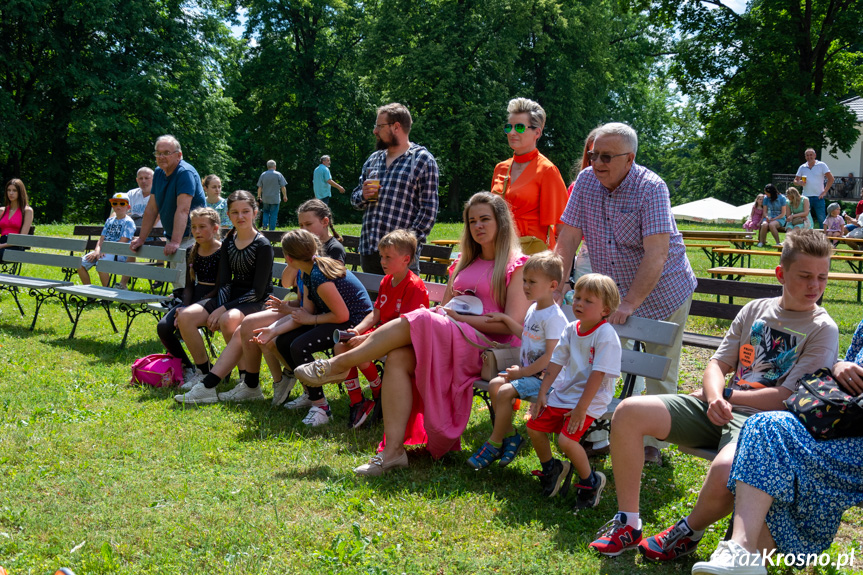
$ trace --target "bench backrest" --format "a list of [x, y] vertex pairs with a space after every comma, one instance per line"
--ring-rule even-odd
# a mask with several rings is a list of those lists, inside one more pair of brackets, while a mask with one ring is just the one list
[[[372, 274], [361, 272], [353, 272], [358, 279], [369, 294], [373, 301], [377, 296], [383, 276], [376, 274]], [[442, 302], [447, 285], [439, 283], [425, 281], [425, 285], [429, 294], [430, 303], [434, 304]]]
[[[782, 293], [782, 286], [773, 284], [762, 284], [718, 279], [698, 278], [698, 283], [694, 292], [719, 296], [738, 297], [753, 299], [779, 297]], [[689, 315], [730, 320], [735, 318], [743, 306], [738, 304], [692, 299]]]
[[[184, 269], [178, 268], [150, 266], [143, 263], [135, 263], [119, 262], [105, 258], [97, 261], [97, 270], [103, 272], [120, 276], [126, 276], [157, 281], [176, 283], [184, 273]], [[162, 261], [169, 263], [180, 262], [186, 263], [186, 250], [182, 249], [170, 255], [165, 255], [163, 247], [145, 245], [140, 247], [138, 251], [134, 252], [130, 249], [129, 244], [124, 242], [105, 242], [102, 246], [102, 252], [106, 254], [117, 255]]]
[[64, 254], [37, 252], [30, 250], [26, 251], [8, 250], [4, 253], [5, 261], [64, 268], [78, 268], [81, 263], [81, 255], [68, 255], [69, 252], [83, 254], [86, 250], [87, 240], [79, 238], [65, 238], [29, 235], [12, 234], [7, 238], [10, 245], [28, 248], [38, 248], [65, 252]]

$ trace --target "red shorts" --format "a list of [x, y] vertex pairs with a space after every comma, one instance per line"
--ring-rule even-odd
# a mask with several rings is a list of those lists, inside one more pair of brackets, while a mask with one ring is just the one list
[[570, 419], [568, 415], [571, 409], [561, 408], [547, 406], [539, 412], [536, 418], [533, 418], [527, 421], [526, 426], [530, 429], [546, 433], [559, 433], [572, 440], [578, 442], [596, 418], [586, 416], [583, 426], [572, 434], [568, 433], [567, 429]]

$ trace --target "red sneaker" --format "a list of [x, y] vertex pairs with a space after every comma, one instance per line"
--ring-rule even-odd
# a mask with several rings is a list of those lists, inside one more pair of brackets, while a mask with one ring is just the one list
[[597, 532], [597, 539], [588, 546], [592, 549], [605, 556], [613, 557], [617, 556], [627, 550], [636, 548], [642, 539], [642, 530], [634, 528], [625, 524], [626, 519], [624, 514], [618, 513]]
[[661, 562], [675, 559], [694, 553], [701, 539], [695, 540], [691, 538], [692, 532], [682, 519], [673, 526], [653, 536], [642, 540], [638, 545], [638, 550], [648, 561]]

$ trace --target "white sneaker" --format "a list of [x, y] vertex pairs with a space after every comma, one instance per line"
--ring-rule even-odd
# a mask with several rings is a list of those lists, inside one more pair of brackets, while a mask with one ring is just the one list
[[290, 394], [296, 382], [296, 378], [293, 377], [292, 373], [290, 374], [283, 372], [281, 379], [273, 384], [273, 396], [272, 405], [277, 406], [283, 404]]
[[317, 406], [312, 406], [305, 418], [301, 421], [306, 425], [312, 427], [316, 427], [328, 424], [332, 418], [331, 412], [328, 414], [325, 410]]
[[313, 402], [309, 399], [308, 394], [304, 392], [304, 393], [299, 396], [293, 400], [287, 403], [285, 403], [283, 407], [290, 410], [298, 410], [311, 407], [313, 406]]
[[180, 394], [174, 396], [174, 400], [179, 403], [188, 405], [209, 404], [218, 403], [219, 398], [215, 388], [206, 388], [203, 383], [198, 383], [188, 392]]
[[191, 391], [197, 384], [202, 382], [205, 376], [205, 375], [196, 368], [194, 368], [193, 374], [187, 377], [186, 371], [189, 371], [186, 369], [184, 369], [184, 383], [177, 388], [182, 391]]
[[249, 388], [244, 381], [240, 381], [234, 388], [227, 392], [222, 393], [217, 395], [220, 401], [240, 402], [261, 400], [265, 399], [262, 392], [260, 385], [254, 388]]
[[700, 574], [721, 575], [731, 574], [738, 575], [766, 575], [767, 571], [764, 565], [764, 557], [759, 553], [750, 553], [736, 542], [732, 541], [721, 541], [711, 556], [710, 560], [695, 563], [690, 572], [694, 575]]

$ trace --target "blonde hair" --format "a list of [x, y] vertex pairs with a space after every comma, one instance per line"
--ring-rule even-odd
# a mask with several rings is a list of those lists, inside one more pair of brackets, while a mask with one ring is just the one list
[[601, 299], [603, 306], [609, 308], [609, 315], [615, 311], [620, 306], [620, 295], [616, 283], [610, 277], [596, 273], [582, 275], [577, 281], [573, 289], [577, 292], [587, 292]]
[[507, 111], [509, 115], [523, 113], [527, 113], [530, 117], [532, 122], [536, 124], [541, 131], [543, 129], [546, 121], [546, 113], [540, 104], [527, 98], [520, 98], [510, 100], [507, 107]]
[[560, 256], [548, 250], [531, 255], [526, 262], [523, 268], [523, 273], [527, 274], [528, 272], [541, 274], [553, 281], [561, 282], [563, 278], [563, 262]]
[[324, 256], [321, 242], [316, 236], [307, 230], [298, 229], [286, 232], [281, 239], [283, 253], [292, 259], [307, 262], [314, 262], [326, 278], [332, 280], [346, 276], [346, 268], [343, 263], [338, 260]]
[[803, 254], [817, 258], [829, 258], [832, 253], [832, 246], [821, 230], [796, 228], [787, 233], [783, 242], [780, 260], [780, 264], [785, 270], [796, 261], [798, 255]]
[[411, 231], [403, 229], [397, 229], [386, 234], [378, 243], [378, 252], [384, 248], [389, 247], [394, 248], [397, 252], [403, 255], [411, 255], [411, 263], [416, 253], [417, 245], [417, 239], [415, 234]]
[[786, 190], [786, 194], [790, 203], [792, 207], [796, 209], [799, 205], [801, 201], [801, 197], [800, 193], [795, 186], [789, 186]]
[[507, 269], [511, 261], [522, 255], [517, 233], [511, 212], [505, 201], [499, 196], [484, 191], [475, 194], [466, 202], [463, 214], [463, 220], [465, 224], [460, 244], [461, 256], [452, 274], [452, 280], [465, 268], [481, 255], [482, 249], [479, 243], [474, 240], [470, 232], [469, 219], [469, 212], [472, 207], [482, 204], [486, 204], [490, 206], [496, 221], [497, 229], [495, 240], [495, 257], [491, 285], [493, 298], [500, 307], [505, 307], [507, 286], [506, 277]]
[[[197, 217], [204, 218], [210, 222], [217, 230], [220, 225], [220, 215], [214, 209], [207, 207], [202, 207], [191, 211], [190, 216], [190, 220]], [[189, 253], [188, 264], [192, 274], [194, 274], [193, 269], [193, 265], [196, 258], [199, 245], [196, 240]]]

